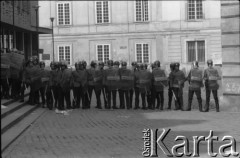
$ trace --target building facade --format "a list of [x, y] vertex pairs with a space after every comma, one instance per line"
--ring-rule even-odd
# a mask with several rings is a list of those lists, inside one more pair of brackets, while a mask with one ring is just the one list
[[238, 0], [233, 0], [231, 1], [222, 1], [221, 4], [221, 13], [222, 23], [221, 21], [222, 29], [222, 61], [223, 83], [223, 99], [226, 105], [226, 109], [231, 109], [231, 111], [240, 111], [240, 56], [240, 43], [239, 38], [240, 40], [240, 9], [239, 11], [240, 5]]
[[44, 53], [49, 53], [53, 58], [53, 50], [52, 46], [54, 45], [54, 54], [55, 60], [66, 59], [71, 66], [77, 61], [83, 59], [89, 62], [92, 60], [105, 61], [109, 59], [118, 60], [125, 60], [129, 63], [134, 61], [150, 63], [158, 59], [162, 62], [162, 65], [168, 64], [173, 61], [177, 61], [184, 65], [188, 65], [194, 60], [198, 60], [203, 66], [208, 59], [212, 58], [215, 64], [222, 64], [221, 39], [221, 20], [220, 1], [201, 0], [171, 1], [156, 1], [139, 0], [135, 1], [39, 1], [41, 7], [40, 14], [40, 26], [51, 28], [52, 24], [49, 18], [54, 17], [53, 25], [54, 39], [54, 44], [53, 44], [51, 35], [41, 35], [40, 40], [40, 47], [44, 49]]
[[39, 27], [38, 22], [38, 13], [36, 9], [38, 5], [38, 1], [1, 1], [0, 6], [1, 4], [1, 14], [0, 19], [1, 23], [0, 36], [0, 44], [1, 52], [5, 53], [13, 49], [16, 49], [25, 53], [25, 58], [29, 58], [27, 57], [34, 55], [38, 55], [38, 34], [46, 33], [50, 33], [50, 35], [52, 31], [51, 29]]

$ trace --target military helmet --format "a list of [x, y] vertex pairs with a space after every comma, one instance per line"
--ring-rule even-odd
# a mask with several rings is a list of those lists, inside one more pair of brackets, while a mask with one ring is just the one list
[[60, 63], [61, 70], [62, 68], [67, 69], [67, 66], [68, 64], [66, 60], [62, 60]]
[[38, 65], [39, 61], [38, 57], [36, 56], [32, 56], [33, 62], [34, 65]]
[[119, 66], [120, 64], [120, 62], [118, 61], [114, 61], [113, 65], [115, 65]]
[[104, 62], [103, 61], [99, 61], [98, 64], [100, 66], [104, 66]]
[[192, 65], [198, 67], [199, 67], [198, 61], [193, 61]]
[[175, 63], [170, 63], [170, 67], [172, 70], [175, 66]]
[[158, 60], [157, 59], [154, 63], [154, 64], [156, 67], [160, 67], [160, 61]]
[[174, 66], [177, 67], [181, 66], [180, 65], [179, 61], [178, 63], [177, 61]]
[[97, 63], [97, 62], [93, 60], [93, 62], [92, 60], [90, 66], [92, 67], [96, 67]]
[[113, 60], [108, 60], [107, 62], [108, 66], [113, 66]]
[[208, 59], [207, 62], [208, 67], [209, 65], [213, 65], [213, 60], [212, 59]]
[[123, 61], [121, 65], [123, 66], [127, 66], [127, 62], [125, 61]]
[[148, 64], [146, 63], [142, 64], [144, 65], [144, 69], [147, 69], [148, 68]]
[[144, 63], [139, 63], [139, 67], [142, 71], [143, 69], [144, 71], [145, 67]]
[[45, 66], [45, 62], [44, 61], [40, 61], [39, 64], [41, 66]]
[[137, 66], [137, 63], [138, 62], [134, 61], [130, 64], [133, 66]]

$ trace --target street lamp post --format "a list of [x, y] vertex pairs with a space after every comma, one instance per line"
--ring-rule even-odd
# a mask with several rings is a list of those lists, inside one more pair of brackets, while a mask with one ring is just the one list
[[37, 38], [37, 55], [39, 55], [39, 36], [38, 31], [39, 33], [39, 27], [38, 29], [39, 25], [38, 27], [38, 20], [39, 22], [38, 17], [38, 11], [40, 6], [37, 5], [32, 7], [35, 9], [36, 15], [36, 24]]
[[50, 18], [52, 25], [52, 39], [53, 53], [53, 61], [55, 61], [54, 54], [54, 38], [53, 25], [54, 17], [52, 17]]

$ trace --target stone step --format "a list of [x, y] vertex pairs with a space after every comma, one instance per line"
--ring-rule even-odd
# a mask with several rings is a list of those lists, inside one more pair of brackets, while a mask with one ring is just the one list
[[31, 113], [38, 108], [38, 106], [34, 106], [26, 105], [24, 106], [12, 113], [2, 119], [1, 120], [1, 134], [4, 134], [6, 131], [19, 122], [25, 117], [29, 115]]
[[[37, 108], [37, 109], [30, 113], [29, 114], [28, 116], [24, 118], [19, 122], [13, 126], [5, 132], [1, 134], [1, 150], [2, 154], [4, 154], [3, 152], [22, 134], [45, 112], [46, 112], [46, 110], [41, 108]], [[33, 108], [36, 108], [34, 107], [30, 106]]]
[[25, 96], [24, 101], [26, 102], [21, 103], [17, 101], [12, 103], [13, 104], [11, 104], [7, 106], [6, 107], [6, 108], [1, 109], [1, 119], [2, 119], [8, 115], [14, 112], [22, 107], [27, 104], [27, 101], [29, 97], [27, 96]]

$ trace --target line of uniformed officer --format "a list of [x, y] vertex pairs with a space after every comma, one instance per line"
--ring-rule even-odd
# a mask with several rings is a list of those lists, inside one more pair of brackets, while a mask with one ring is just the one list
[[[50, 66], [52, 70], [45, 70], [45, 62], [40, 62], [38, 63], [36, 59], [30, 58], [24, 69], [23, 77], [23, 81], [29, 85], [31, 89], [29, 103], [33, 105], [35, 104], [39, 104], [39, 93], [41, 97], [43, 108], [46, 104], [50, 110], [54, 107], [60, 110], [75, 108], [89, 109], [91, 104], [91, 100], [93, 92], [95, 93], [97, 102], [96, 108], [102, 109], [101, 100], [101, 94], [103, 94], [104, 104], [104, 109], [126, 109], [134, 108], [132, 106], [133, 95], [135, 95], [135, 104], [134, 109], [158, 109], [163, 110], [164, 102], [164, 88], [168, 86], [168, 109], [171, 109], [172, 98], [174, 98], [175, 104], [175, 110], [186, 110], [190, 112], [194, 93], [196, 94], [199, 106], [199, 111], [209, 111], [210, 94], [212, 91], [216, 105], [216, 111], [219, 111], [219, 102], [217, 92], [219, 86], [217, 82], [220, 78], [217, 70], [213, 68], [213, 64], [212, 60], [207, 60], [208, 68], [203, 72], [198, 67], [198, 61], [193, 62], [193, 67], [186, 78], [184, 72], [179, 69], [180, 65], [179, 63], [170, 63], [170, 69], [171, 71], [168, 78], [163, 68], [161, 70], [160, 61], [156, 61], [151, 65], [152, 69], [151, 73], [147, 68], [149, 65], [142, 63], [132, 62], [132, 69], [127, 69], [127, 62], [121, 62], [121, 66], [119, 61], [108, 60], [106, 65], [102, 62], [92, 61], [88, 70], [86, 67], [87, 65], [85, 61], [80, 61], [75, 63], [76, 70], [68, 69], [66, 61], [56, 62], [51, 62]], [[188, 103], [187, 109], [184, 109], [183, 104], [183, 93], [184, 83], [187, 79], [189, 83]], [[206, 103], [205, 107], [202, 106], [201, 89], [203, 86], [203, 80], [205, 80], [206, 96]], [[117, 94], [119, 94], [120, 105], [117, 105]], [[73, 89], [73, 99], [71, 102], [71, 91]], [[141, 95], [141, 107], [139, 99]], [[36, 71], [41, 72], [36, 74]]]

